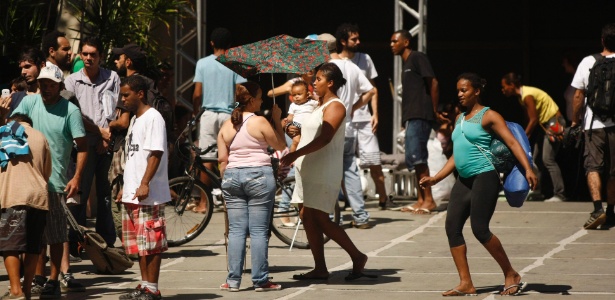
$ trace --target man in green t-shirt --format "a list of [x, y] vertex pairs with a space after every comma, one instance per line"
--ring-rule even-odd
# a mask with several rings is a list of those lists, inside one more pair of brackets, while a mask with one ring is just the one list
[[[52, 172], [48, 183], [49, 199], [49, 211], [46, 222], [45, 235], [46, 242], [50, 247], [51, 274], [41, 294], [47, 297], [54, 296], [60, 297], [60, 286], [58, 280], [63, 249], [63, 243], [68, 241], [67, 230], [67, 217], [60, 201], [64, 201], [78, 192], [80, 187], [81, 176], [87, 155], [87, 142], [85, 136], [85, 131], [80, 111], [76, 106], [60, 96], [60, 92], [63, 88], [62, 79], [62, 72], [56, 65], [50, 65], [42, 68], [38, 78], [41, 94], [35, 94], [26, 96], [12, 114], [20, 113], [29, 116], [33, 122], [33, 127], [44, 134], [50, 144], [52, 163]], [[68, 180], [67, 175], [67, 170], [73, 143], [77, 144], [77, 166], [75, 174], [72, 179]]]

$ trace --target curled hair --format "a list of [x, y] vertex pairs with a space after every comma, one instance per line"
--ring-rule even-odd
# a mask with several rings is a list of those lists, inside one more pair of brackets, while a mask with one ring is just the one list
[[603, 41], [603, 45], [607, 50], [611, 51], [615, 51], [615, 23], [609, 23], [604, 26], [601, 33], [601, 37]]
[[80, 47], [80, 52], [82, 51], [84, 46], [87, 45], [96, 48], [99, 54], [104, 52], [103, 44], [99, 37], [95, 36], [89, 36], [82, 39], [81, 38]]
[[215, 48], [224, 49], [229, 49], [231, 45], [232, 41], [232, 36], [230, 31], [226, 28], [218, 27], [220, 28], [215, 28], [212, 32], [210, 38]]
[[13, 79], [10, 83], [11, 85], [15, 85], [17, 91], [23, 91], [27, 90], [28, 86], [25, 77], [21, 76], [18, 77]]
[[120, 86], [127, 86], [133, 91], [136, 93], [140, 92], [138, 91], [143, 91], [145, 101], [147, 98], [148, 86], [147, 82], [144, 77], [143, 77], [139, 75], [134, 75], [123, 78], [121, 81]]
[[318, 71], [320, 71], [325, 78], [329, 81], [333, 81], [333, 85], [331, 89], [335, 94], [338, 89], [346, 83], [346, 79], [344, 78], [342, 73], [338, 66], [334, 63], [325, 63], [320, 67]]
[[251, 100], [257, 97], [259, 90], [261, 90], [260, 86], [257, 83], [248, 81], [240, 84], [237, 84], [235, 88], [235, 107], [231, 114], [231, 120], [232, 124], [236, 127], [242, 124], [243, 120], [243, 113], [246, 106]]
[[341, 41], [342, 40], [348, 41], [349, 38], [351, 33], [359, 33], [359, 29], [358, 25], [354, 24], [346, 23], [342, 23], [336, 30], [335, 34], [337, 49], [340, 52], [343, 48]]
[[43, 37], [42, 44], [42, 49], [45, 54], [46, 57], [49, 57], [49, 48], [53, 48], [56, 52], [58, 50], [59, 46], [58, 42], [58, 38], [63, 37], [65, 37], [65, 34], [56, 30], [50, 32]]
[[34, 65], [40, 70], [41, 66], [44, 66], [46, 59], [44, 54], [40, 49], [32, 47], [26, 47], [22, 52], [21, 54], [18, 62], [28, 62]]
[[9, 117], [7, 121], [24, 122], [30, 125], [31, 126], [33, 126], [33, 122], [31, 118], [28, 115], [20, 113], [15, 113]]
[[484, 91], [485, 87], [487, 83], [486, 80], [479, 76], [478, 74], [474, 73], [463, 73], [457, 77], [457, 81], [462, 80], [466, 80], [470, 82], [470, 84], [475, 90]]
[[[394, 34], [399, 34], [401, 38], [402, 38], [409, 41], [410, 42], [412, 37], [412, 36], [409, 31], [404, 29], [402, 29], [395, 31]], [[409, 50], [410, 48], [411, 50], [411, 43], [408, 44], [408, 45]]]
[[508, 84], [512, 84], [517, 88], [521, 86], [522, 84], [521, 80], [521, 76], [513, 72], [511, 72], [506, 74], [501, 78]]
[[303, 80], [297, 80], [293, 82], [291, 86], [291, 89], [297, 86], [302, 86], [304, 87], [306, 92], [310, 91], [309, 90], [309, 87], [307, 82]]

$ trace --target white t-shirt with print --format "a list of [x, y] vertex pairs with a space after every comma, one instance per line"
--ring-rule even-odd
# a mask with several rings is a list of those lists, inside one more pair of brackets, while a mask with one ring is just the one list
[[318, 106], [320, 102], [313, 100], [310, 99], [304, 103], [300, 105], [293, 103], [289, 106], [289, 109], [288, 114], [293, 114], [293, 121], [298, 123], [301, 124], [304, 117], [311, 114]]
[[353, 62], [347, 59], [333, 59], [329, 62], [335, 63], [340, 69], [343, 75], [346, 80], [346, 84], [340, 87], [336, 94], [344, 104], [346, 108], [346, 124], [345, 137], [354, 137], [354, 133], [351, 125], [352, 117], [351, 119], [352, 106], [359, 99], [361, 95], [371, 90], [373, 87], [367, 78]]
[[[168, 179], [168, 157], [166, 132], [164, 120], [159, 112], [155, 108], [150, 108], [139, 117], [133, 116], [126, 138], [126, 162], [124, 172], [124, 185], [122, 202], [143, 205], [157, 205], [165, 203], [171, 200]], [[163, 151], [160, 163], [156, 172], [149, 184], [149, 193], [148, 197], [142, 201], [133, 198], [138, 188], [145, 173], [151, 151]]]
[[[577, 89], [586, 91], [588, 84], [588, 82], [590, 71], [596, 61], [596, 59], [591, 55], [584, 58], [580, 63], [577, 69], [572, 81], [571, 86]], [[596, 117], [593, 122], [592, 129], [596, 129], [608, 127], [615, 126], [615, 124], [612, 119], [608, 119], [603, 122], [600, 118]], [[593, 113], [591, 109], [587, 107], [584, 120], [584, 127], [585, 131], [590, 129], [590, 123], [593, 117]], [[606, 57], [615, 57], [615, 53]], [[586, 97], [584, 101], [587, 101]]]
[[[356, 64], [363, 73], [368, 79], [375, 79], [378, 75], [375, 66], [370, 56], [366, 53], [356, 52], [354, 57], [350, 60]], [[351, 122], [367, 122], [371, 121], [371, 114], [369, 110], [369, 105], [365, 105], [355, 111]]]

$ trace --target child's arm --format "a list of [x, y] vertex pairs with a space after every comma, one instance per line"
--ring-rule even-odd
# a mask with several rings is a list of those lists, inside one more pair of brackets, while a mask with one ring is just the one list
[[286, 127], [287, 124], [292, 124], [293, 119], [294, 115], [295, 114], [288, 114], [286, 118], [282, 119], [282, 126], [285, 127]]

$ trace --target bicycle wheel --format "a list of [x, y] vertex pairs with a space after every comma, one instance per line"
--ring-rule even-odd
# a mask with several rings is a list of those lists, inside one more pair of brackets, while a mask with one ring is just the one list
[[[211, 189], [202, 183], [187, 176], [172, 178], [169, 182], [171, 196], [171, 200], [165, 207], [167, 242], [170, 247], [180, 246], [195, 239], [206, 227], [210, 220], [213, 213], [213, 205]], [[194, 212], [189, 209], [193, 207], [197, 207], [200, 201], [206, 201], [206, 209], [204, 213]]]
[[[289, 200], [292, 196], [292, 191], [294, 187], [294, 178], [289, 178], [282, 183], [277, 182], [278, 187], [275, 200], [274, 209], [271, 225], [271, 231], [283, 242], [288, 245], [292, 245], [297, 248], [304, 249], [309, 249], [309, 244], [303, 224], [299, 222], [299, 210], [297, 206], [284, 203], [285, 198], [284, 195], [288, 196], [285, 200]], [[339, 206], [336, 201], [336, 207], [332, 221], [339, 224], [340, 216], [340, 211]], [[329, 241], [329, 237], [325, 235], [323, 237], [325, 243]]]

